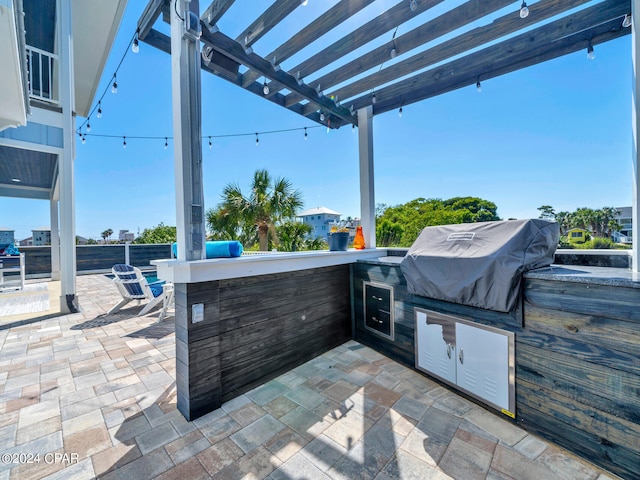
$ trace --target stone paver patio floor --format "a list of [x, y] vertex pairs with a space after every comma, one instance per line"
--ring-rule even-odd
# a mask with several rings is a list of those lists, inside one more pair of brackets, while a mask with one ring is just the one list
[[104, 313], [118, 301], [118, 293], [104, 275], [79, 276], [77, 280], [82, 313], [32, 321], [0, 322], [0, 479], [207, 479], [421, 479], [568, 479], [603, 480], [615, 477], [522, 429], [353, 340], [233, 400], [193, 422], [187, 422], [176, 409], [174, 318], [155, 324], [157, 311], [145, 317], [135, 316], [141, 307], [128, 308], [108, 317]]

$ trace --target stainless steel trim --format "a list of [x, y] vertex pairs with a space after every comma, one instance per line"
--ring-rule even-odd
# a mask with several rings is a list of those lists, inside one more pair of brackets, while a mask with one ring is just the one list
[[[395, 330], [394, 326], [395, 320], [394, 309], [395, 311], [394, 302], [394, 287], [386, 284], [368, 281], [363, 281], [363, 316], [364, 326], [367, 330], [392, 341], [394, 340], [394, 334]], [[366, 303], [367, 305], [367, 285], [388, 290], [390, 291], [390, 311], [380, 310], [383, 313], [388, 313], [390, 317], [390, 333], [388, 336], [384, 333], [367, 326], [366, 322], [367, 314]], [[373, 297], [377, 300], [382, 301], [382, 297]], [[382, 320], [379, 320], [374, 317], [377, 322], [382, 323]]]

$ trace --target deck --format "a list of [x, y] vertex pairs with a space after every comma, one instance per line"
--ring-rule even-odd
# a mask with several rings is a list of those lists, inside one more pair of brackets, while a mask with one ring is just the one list
[[352, 340], [226, 403], [221, 408], [188, 423], [176, 409], [174, 318], [157, 325], [154, 312], [144, 317], [135, 317], [139, 307], [128, 308], [116, 315], [104, 315], [118, 299], [118, 292], [102, 274], [77, 277], [82, 313], [38, 319], [9, 318], [0, 319], [0, 444], [8, 459], [33, 463], [0, 463], [0, 478], [225, 478], [312, 479], [366, 478], [545, 479], [579, 478], [601, 480], [616, 477], [514, 425], [419, 374]]

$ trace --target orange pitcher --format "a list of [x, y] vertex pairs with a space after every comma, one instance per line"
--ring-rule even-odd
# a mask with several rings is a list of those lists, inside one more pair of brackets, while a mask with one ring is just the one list
[[362, 226], [357, 226], [356, 233], [353, 245], [355, 249], [364, 249], [365, 247], [365, 242], [362, 229]]

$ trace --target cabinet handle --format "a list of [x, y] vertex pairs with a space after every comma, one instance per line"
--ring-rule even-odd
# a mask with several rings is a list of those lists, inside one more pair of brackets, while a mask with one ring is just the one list
[[449, 359], [451, 359], [451, 344], [447, 344], [447, 354]]
[[374, 315], [372, 318], [372, 320], [380, 324], [384, 323], [383, 322], [382, 320], [378, 320]]
[[461, 347], [459, 354], [459, 360], [462, 365], [464, 363], [463, 354], [463, 350]]
[[386, 311], [386, 310], [379, 309], [380, 314], [381, 313], [384, 313], [390, 315], [390, 311]]
[[372, 295], [372, 298], [375, 300], [381, 301], [383, 300], [382, 297], [378, 297], [374, 295]]

